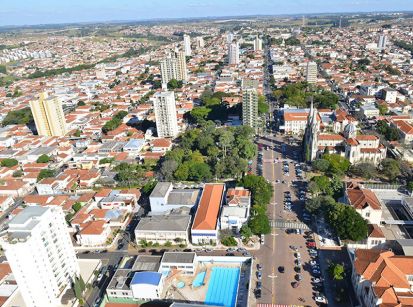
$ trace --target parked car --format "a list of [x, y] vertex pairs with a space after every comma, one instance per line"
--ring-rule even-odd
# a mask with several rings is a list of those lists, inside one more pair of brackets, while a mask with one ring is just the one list
[[300, 274], [296, 274], [295, 277], [295, 278], [297, 281], [301, 281], [303, 278], [304, 277]]
[[297, 288], [300, 284], [300, 282], [293, 282], [292, 285], [293, 288]]
[[255, 293], [255, 297], [258, 299], [261, 298], [262, 292], [261, 294], [261, 289], [256, 289], [254, 295]]
[[261, 289], [262, 287], [262, 282], [261, 281], [257, 281], [256, 285], [256, 289]]
[[314, 277], [313, 279], [312, 277], [312, 282], [316, 284], [318, 284], [322, 283], [322, 279], [320, 278], [318, 278]]
[[322, 295], [317, 295], [319, 296], [315, 296], [315, 298], [314, 298], [317, 303], [322, 303], [326, 304], [327, 302], [327, 301], [326, 297]]
[[262, 272], [261, 271], [257, 271], [257, 275], [256, 273], [258, 280], [261, 280], [262, 278]]
[[280, 273], [284, 273], [285, 271], [285, 270], [284, 266], [280, 266], [279, 265], [278, 270]]
[[261, 264], [257, 264], [257, 270], [261, 271], [263, 267], [262, 266]]

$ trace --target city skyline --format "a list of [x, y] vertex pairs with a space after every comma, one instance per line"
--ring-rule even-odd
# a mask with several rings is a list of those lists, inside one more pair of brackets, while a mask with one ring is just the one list
[[197, 0], [182, 0], [177, 3], [166, 3], [161, 0], [143, 0], [138, 3], [128, 0], [115, 1], [109, 0], [98, 1], [94, 0], [84, 2], [77, 0], [66, 3], [57, 3], [51, 0], [36, 1], [32, 0], [25, 1], [19, 0], [11, 2], [4, 3], [0, 12], [0, 26], [15, 26], [47, 24], [124, 21], [137, 21], [157, 19], [168, 19], [214, 17], [237, 16], [302, 14], [331, 13], [371, 12], [390, 11], [408, 11], [413, 10], [413, 2], [406, 0], [396, 0], [391, 2], [384, 0], [355, 0], [349, 1], [337, 0], [333, 1], [321, 0], [315, 0], [310, 3], [306, 0], [296, 0], [292, 2], [261, 0], [257, 0], [252, 9], [245, 0], [228, 0], [223, 2], [216, 0], [203, 1]]

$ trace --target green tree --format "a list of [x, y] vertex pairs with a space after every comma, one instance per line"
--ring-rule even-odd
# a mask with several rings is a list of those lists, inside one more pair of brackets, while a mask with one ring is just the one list
[[0, 74], [7, 74], [7, 67], [4, 65], [0, 65]]
[[14, 178], [18, 178], [23, 176], [24, 174], [22, 170], [18, 170], [14, 171], [12, 175]]
[[77, 212], [81, 209], [82, 205], [80, 202], [76, 202], [72, 205], [72, 209], [76, 212]]
[[221, 239], [221, 243], [225, 246], [237, 246], [237, 242], [235, 238], [232, 236], [226, 236]]
[[168, 83], [167, 86], [169, 90], [173, 90], [178, 88], [182, 88], [183, 84], [182, 81], [179, 81], [175, 79], [171, 79]]
[[363, 162], [351, 166], [349, 170], [349, 173], [357, 177], [363, 177], [361, 178], [369, 179], [377, 177], [377, 171], [376, 166], [372, 164], [367, 162]]
[[400, 165], [398, 161], [394, 159], [389, 158], [385, 158], [387, 159], [382, 160], [381, 165], [382, 174], [387, 177], [388, 180], [390, 181], [394, 181], [398, 175], [399, 176], [401, 174]]
[[327, 195], [333, 195], [334, 192], [332, 187], [331, 184], [329, 177], [328, 177], [324, 175], [320, 176], [316, 176], [312, 177], [310, 181], [311, 185], [309, 185], [309, 189], [312, 194], [317, 195], [320, 193]]
[[387, 106], [383, 104], [379, 104], [378, 107], [380, 114], [380, 115], [384, 115], [388, 113], [388, 110]]
[[13, 125], [24, 125], [28, 124], [33, 121], [33, 117], [30, 108], [25, 108], [19, 110], [11, 111], [8, 113], [2, 122], [3, 127], [4, 126]]
[[252, 194], [252, 203], [255, 205], [262, 205], [266, 206], [269, 203], [272, 196], [273, 190], [272, 186], [265, 178], [261, 176], [251, 175], [247, 175], [240, 180], [239, 185], [244, 187], [250, 190]]
[[39, 156], [36, 162], [39, 163], [48, 163], [50, 161], [50, 157], [48, 155], [44, 154], [40, 156]]
[[80, 106], [85, 106], [86, 104], [84, 101], [80, 100], [79, 100], [77, 104], [78, 108]]
[[271, 228], [267, 214], [263, 214], [259, 213], [261, 214], [256, 214], [251, 217], [249, 221], [248, 225], [253, 233], [257, 235], [263, 234], [267, 234], [271, 232]]
[[326, 172], [329, 168], [330, 166], [330, 162], [328, 160], [324, 159], [317, 159], [313, 161], [312, 164], [314, 170], [322, 172]]
[[322, 158], [325, 160], [327, 160], [330, 164], [328, 171], [332, 174], [342, 175], [347, 172], [351, 164], [350, 163], [347, 159], [337, 154], [324, 154]]
[[258, 113], [262, 115], [263, 114], [265, 114], [269, 112], [269, 106], [266, 102], [265, 96], [261, 95], [258, 98]]
[[39, 173], [37, 179], [38, 182], [45, 178], [48, 178], [55, 177], [56, 173], [56, 171], [55, 170], [47, 169], [42, 169]]
[[142, 187], [141, 192], [142, 190], [143, 194], [148, 196], [152, 192], [155, 187], [157, 183], [157, 181], [156, 180], [152, 180], [148, 182]]
[[201, 107], [195, 107], [189, 112], [190, 114], [190, 120], [194, 123], [199, 123], [206, 120], [206, 119], [211, 111], [211, 109], [203, 106]]
[[330, 196], [316, 196], [306, 201], [305, 205], [305, 209], [311, 213], [318, 213], [326, 210], [331, 206], [335, 204], [335, 200]]
[[191, 163], [189, 167], [188, 178], [191, 180], [198, 181], [196, 182], [205, 181], [209, 181], [212, 177], [211, 171], [209, 165], [203, 162], [194, 162], [196, 163]]
[[331, 277], [332, 278], [337, 281], [339, 280], [343, 280], [345, 275], [345, 273], [344, 266], [341, 264], [331, 264], [329, 267], [329, 273]]
[[15, 159], [9, 158], [5, 158], [7, 159], [3, 159], [0, 163], [1, 166], [4, 167], [10, 168], [15, 166], [18, 165], [18, 161]]
[[190, 163], [186, 162], [182, 164], [177, 168], [177, 169], [174, 174], [175, 178], [180, 181], [185, 181], [188, 179], [189, 175], [189, 167]]
[[361, 215], [357, 213], [355, 209], [351, 206], [339, 203], [336, 203], [328, 209], [327, 213], [327, 217], [330, 224], [333, 227], [340, 238], [340, 239], [345, 240], [360, 241], [366, 238], [368, 234], [368, 226], [367, 222], [363, 219]]
[[249, 241], [249, 240], [253, 234], [251, 228], [247, 225], [249, 224], [245, 224], [241, 227], [240, 232], [241, 236], [243, 237], [245, 241]]

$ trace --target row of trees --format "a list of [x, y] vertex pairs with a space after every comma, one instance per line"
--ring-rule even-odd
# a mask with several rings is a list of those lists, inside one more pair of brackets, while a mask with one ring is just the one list
[[298, 83], [288, 84], [281, 88], [274, 91], [273, 94], [277, 99], [281, 99], [282, 102], [289, 105], [300, 107], [309, 107], [312, 96], [314, 103], [315, 107], [320, 108], [324, 108], [335, 109], [337, 106], [339, 100], [338, 96], [333, 93], [329, 91], [324, 90], [315, 88], [311, 85], [306, 82], [296, 82]]
[[168, 152], [161, 164], [160, 171], [161, 177], [166, 180], [193, 181], [209, 181], [214, 178], [239, 178], [246, 170], [248, 165], [248, 161], [255, 156], [257, 151], [256, 146], [251, 140], [253, 135], [253, 130], [249, 127], [244, 126], [236, 127], [216, 128], [213, 122], [207, 121], [199, 128], [192, 129], [185, 132], [179, 139], [179, 145]]
[[359, 241], [365, 239], [368, 234], [368, 224], [354, 208], [348, 205], [334, 201], [334, 198], [328, 195], [318, 195], [307, 201], [305, 206], [308, 211], [312, 213], [321, 214], [325, 215], [330, 225], [336, 232], [340, 238], [340, 239], [345, 240]]
[[251, 235], [254, 234], [258, 235], [263, 234], [268, 234], [271, 230], [271, 228], [267, 214], [267, 207], [270, 201], [273, 191], [272, 185], [261, 176], [251, 175], [244, 176], [239, 182], [239, 185], [245, 187], [251, 191], [252, 199], [252, 205], [251, 216], [249, 221], [247, 225], [243, 226], [241, 230], [241, 234], [247, 241]]

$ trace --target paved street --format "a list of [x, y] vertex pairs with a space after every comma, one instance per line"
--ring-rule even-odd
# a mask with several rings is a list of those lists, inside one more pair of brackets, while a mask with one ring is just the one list
[[[299, 146], [281, 145], [286, 143], [284, 139], [280, 136], [275, 137], [271, 136], [267, 136], [260, 139], [259, 143], [263, 144], [263, 161], [272, 161], [270, 162], [263, 162], [263, 175], [269, 182], [273, 183], [274, 189], [274, 196], [268, 208], [268, 214], [273, 225], [280, 228], [273, 228], [272, 233], [265, 236], [265, 243], [257, 253], [256, 251], [257, 262], [263, 265], [263, 281], [262, 298], [258, 300], [258, 303], [309, 305], [315, 305], [312, 295], [311, 277], [308, 271], [309, 267], [308, 263], [310, 259], [309, 255], [305, 246], [305, 240], [302, 234], [287, 234], [284, 228], [293, 228], [306, 229], [309, 227], [304, 223], [299, 220], [304, 202], [297, 200], [295, 188], [291, 186], [292, 181], [296, 181], [294, 164], [299, 161], [293, 159], [293, 152], [299, 152]], [[294, 252], [290, 247], [291, 245], [296, 246], [301, 255], [302, 271], [303, 279], [297, 289], [293, 288], [291, 284], [295, 281], [294, 260]], [[292, 208], [291, 212], [285, 211], [283, 203], [284, 199], [284, 191], [290, 191], [292, 196]], [[289, 162], [289, 176], [283, 175], [282, 152], [282, 146], [285, 146], [285, 150], [286, 158]], [[285, 267], [285, 272], [281, 273], [279, 267]], [[266, 145], [274, 149], [265, 150]], [[280, 179], [280, 183], [274, 183]], [[277, 159], [277, 163], [273, 162]], [[286, 183], [282, 183], [283, 179]]]

